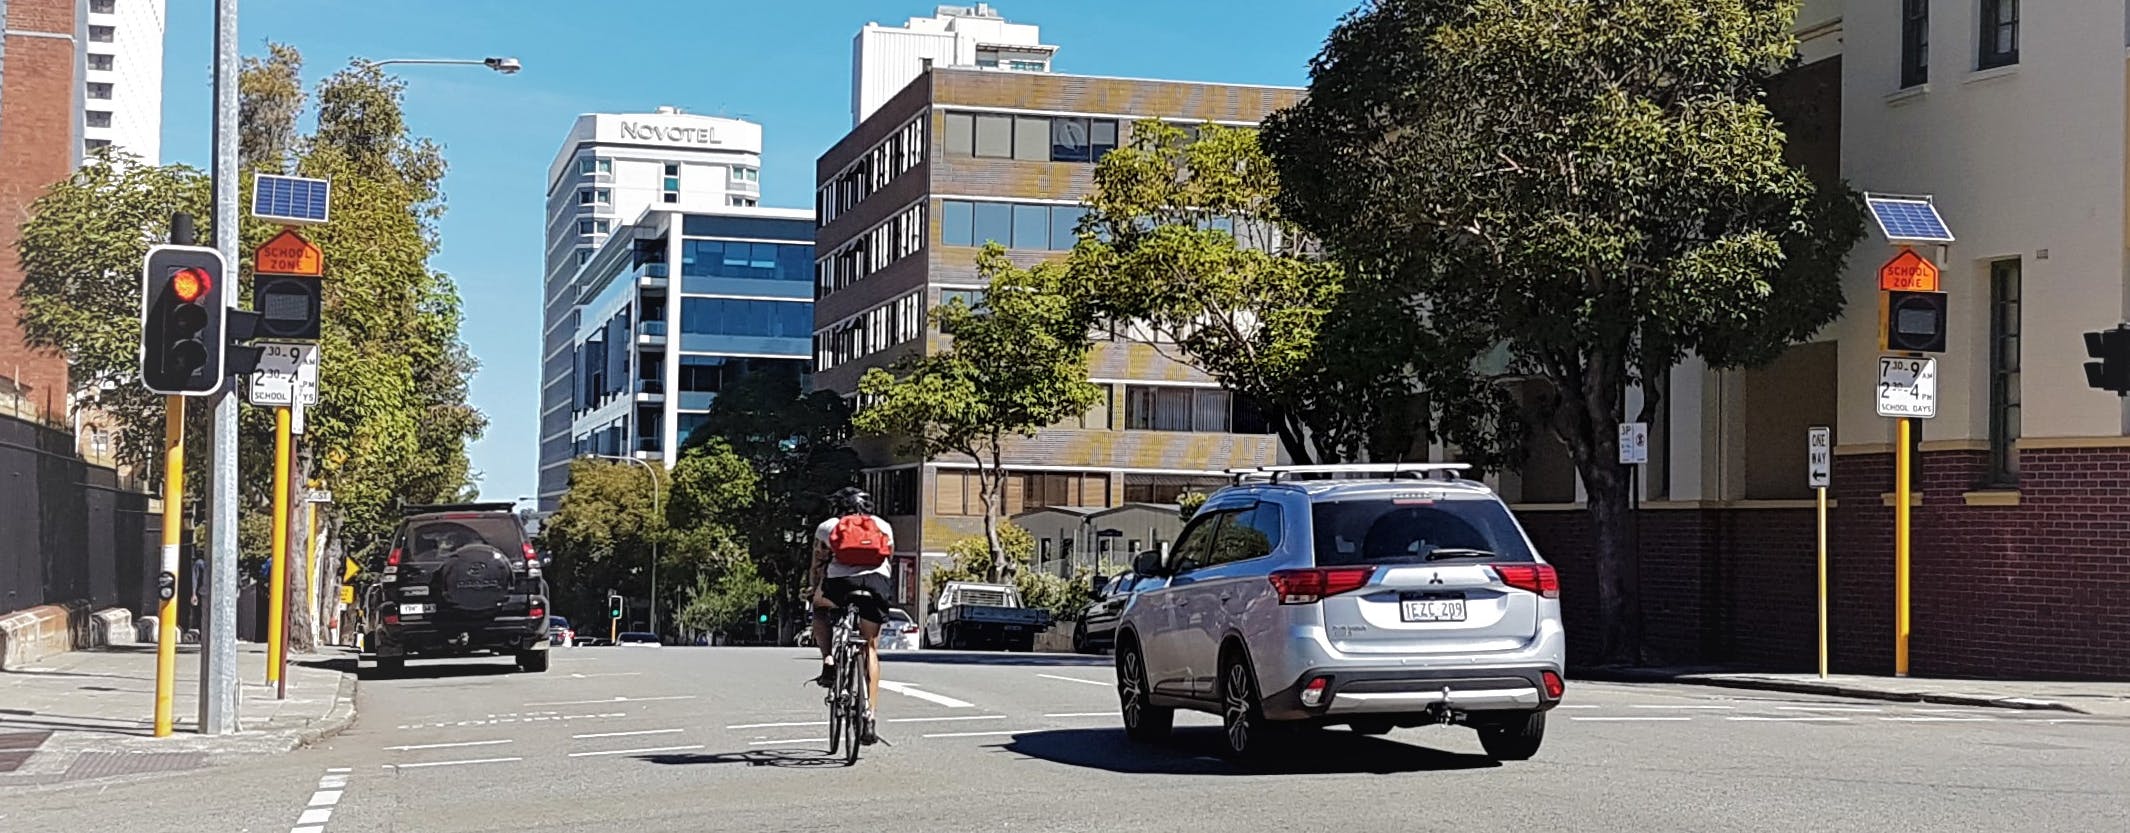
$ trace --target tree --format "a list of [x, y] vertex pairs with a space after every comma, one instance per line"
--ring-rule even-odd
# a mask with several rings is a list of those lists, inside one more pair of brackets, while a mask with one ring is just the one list
[[1661, 400], [1663, 376], [1686, 354], [1698, 355], [1716, 367], [1747, 366], [1770, 359], [1839, 315], [1841, 261], [1862, 231], [1855, 196], [1844, 188], [1821, 190], [1783, 157], [1784, 134], [1761, 99], [1768, 76], [1793, 60], [1795, 3], [1787, 0], [1659, 0], [1608, 5], [1565, 0], [1380, 0], [1343, 20], [1312, 64], [1309, 98], [1267, 122], [1263, 138], [1283, 178], [1282, 208], [1345, 259], [1376, 264], [1385, 277], [1380, 328], [1409, 327], [1507, 346], [1510, 373], [1544, 382], [1555, 399], [1538, 414], [1565, 441], [1590, 498], [1605, 659], [1641, 659], [1637, 582], [1626, 469], [1617, 463], [1617, 433], [1629, 384], [1641, 386], [1645, 420]]
[[856, 414], [854, 424], [861, 433], [895, 437], [904, 452], [925, 459], [948, 453], [963, 455], [975, 463], [991, 565], [986, 575], [994, 581], [1010, 567], [997, 530], [1008, 472], [1003, 459], [1008, 438], [1032, 436], [1040, 429], [1086, 412], [1097, 402], [1101, 390], [1087, 380], [1090, 323], [1059, 290], [1064, 267], [1047, 261], [1026, 270], [1014, 267], [995, 243], [978, 255], [979, 273], [989, 281], [989, 290], [973, 309], [957, 301], [932, 311], [941, 332], [953, 340], [945, 349], [898, 364], [898, 374], [874, 367], [860, 379], [859, 394], [871, 403]]
[[762, 575], [779, 588], [779, 631], [789, 623], [783, 611], [801, 602], [798, 595], [807, 578], [814, 526], [829, 515], [831, 494], [858, 481], [859, 459], [849, 445], [853, 434], [849, 404], [831, 391], [802, 391], [796, 373], [761, 371], [745, 375], [723, 387], [702, 422], [682, 443], [683, 459], [694, 449], [720, 443], [751, 468], [753, 489], [744, 511], [735, 512], [730, 522]]
[[654, 503], [665, 504], [664, 480], [649, 477], [641, 467], [619, 462], [580, 458], [570, 463], [570, 489], [541, 528], [539, 547], [554, 559], [548, 571], [553, 608], [574, 612], [604, 610], [607, 592], [616, 591], [641, 599], [649, 594], [649, 567], [653, 541], [665, 532], [665, 512], [654, 512]]
[[741, 559], [714, 580], [708, 577], [699, 578], [693, 587], [689, 600], [675, 617], [682, 626], [695, 631], [710, 633], [733, 630], [756, 623], [760, 604], [776, 596], [778, 588], [759, 574], [752, 563]]

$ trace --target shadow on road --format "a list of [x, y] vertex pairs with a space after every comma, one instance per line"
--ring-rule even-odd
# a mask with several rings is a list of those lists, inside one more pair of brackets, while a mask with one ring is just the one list
[[1065, 667], [1112, 667], [1115, 663], [1110, 657], [1072, 654], [1040, 653], [1001, 653], [923, 650], [903, 652], [884, 652], [881, 656], [882, 662], [976, 666], [1042, 666]]
[[1499, 767], [1498, 761], [1482, 756], [1451, 752], [1338, 730], [1305, 730], [1291, 752], [1278, 754], [1259, 764], [1237, 764], [1218, 757], [1222, 742], [1218, 727], [1179, 728], [1167, 743], [1147, 744], [1130, 741], [1121, 728], [1047, 730], [1019, 734], [997, 748], [1041, 760], [1126, 774], [1205, 775], [1384, 774]]
[[[364, 680], [409, 679], [440, 679], [465, 677], [503, 676], [519, 673], [517, 666], [508, 662], [424, 664], [410, 661], [399, 670], [391, 671], [375, 668], [365, 668], [358, 670], [359, 677]], [[326, 660], [318, 667], [330, 667], [339, 670], [356, 670], [346, 666], [354, 664], [353, 660]], [[333, 662], [344, 662], [348, 665], [335, 666]]]
[[329, 670], [344, 673], [355, 673], [358, 669], [357, 657], [351, 655], [342, 655], [316, 658], [293, 660], [293, 664], [305, 667]]
[[764, 749], [741, 752], [716, 754], [665, 754], [638, 756], [638, 760], [669, 766], [684, 766], [718, 764], [736, 764], [760, 767], [801, 768], [844, 767], [845, 763], [842, 755], [830, 756], [822, 749]]

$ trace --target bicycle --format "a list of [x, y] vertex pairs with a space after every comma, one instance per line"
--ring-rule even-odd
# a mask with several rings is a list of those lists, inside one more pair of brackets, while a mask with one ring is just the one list
[[833, 665], [835, 669], [834, 682], [825, 699], [829, 712], [828, 754], [833, 757], [842, 751], [847, 766], [856, 764], [868, 706], [869, 678], [860, 650], [866, 641], [857, 624], [856, 593], [851, 598], [847, 598], [832, 628], [831, 638]]

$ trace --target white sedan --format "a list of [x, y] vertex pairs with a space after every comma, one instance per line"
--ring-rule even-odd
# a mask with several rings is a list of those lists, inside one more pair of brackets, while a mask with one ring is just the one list
[[920, 646], [919, 634], [920, 628], [907, 613], [899, 609], [890, 609], [887, 622], [883, 624], [878, 640], [878, 649], [884, 651], [911, 651], [918, 650]]

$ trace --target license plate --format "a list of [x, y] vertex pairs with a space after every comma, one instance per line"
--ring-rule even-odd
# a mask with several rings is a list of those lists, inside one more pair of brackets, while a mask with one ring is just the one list
[[1460, 622], [1466, 620], [1466, 600], [1462, 597], [1431, 597], [1418, 599], [1406, 599], [1401, 601], [1401, 619], [1406, 622]]
[[431, 612], [433, 606], [428, 604], [416, 603], [403, 603], [399, 605], [399, 612], [402, 614], [422, 614]]

